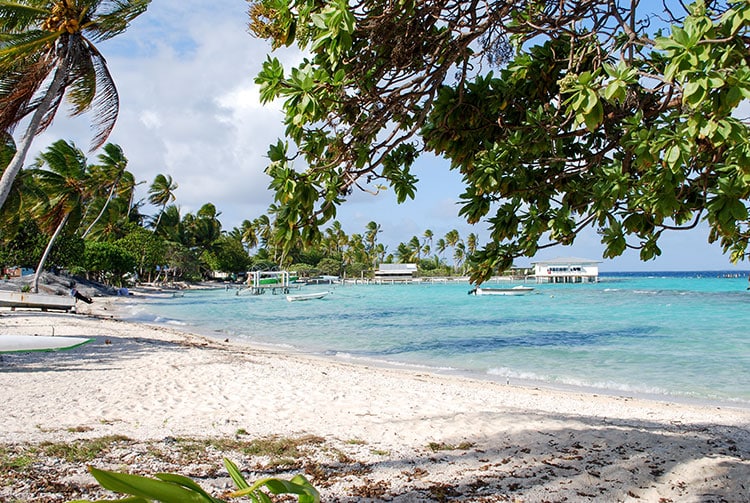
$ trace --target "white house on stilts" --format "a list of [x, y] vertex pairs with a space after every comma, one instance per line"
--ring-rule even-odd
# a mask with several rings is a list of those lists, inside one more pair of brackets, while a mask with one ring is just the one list
[[534, 266], [534, 276], [537, 283], [581, 283], [598, 282], [599, 271], [598, 267], [599, 261], [577, 258], [557, 258], [549, 260], [530, 263]]

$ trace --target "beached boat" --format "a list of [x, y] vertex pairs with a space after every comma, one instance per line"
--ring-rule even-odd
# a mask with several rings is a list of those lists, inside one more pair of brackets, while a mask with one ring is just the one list
[[313, 293], [290, 294], [286, 295], [286, 299], [290, 302], [320, 299], [326, 296], [330, 292], [311, 292]]
[[0, 353], [22, 352], [35, 351], [53, 351], [71, 349], [87, 343], [93, 340], [91, 338], [60, 336], [10, 335], [0, 335]]
[[69, 311], [75, 308], [76, 298], [69, 296], [40, 294], [21, 292], [0, 292], [0, 306], [4, 307], [8, 307], [14, 310], [17, 308], [25, 308], [40, 309], [44, 311], [53, 310]]
[[467, 292], [471, 295], [494, 295], [515, 296], [524, 295], [534, 290], [532, 287], [520, 286], [505, 288], [499, 288], [477, 287]]

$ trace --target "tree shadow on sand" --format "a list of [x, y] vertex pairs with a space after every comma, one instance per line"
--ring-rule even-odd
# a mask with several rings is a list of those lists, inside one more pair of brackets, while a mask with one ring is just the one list
[[16, 352], [0, 354], [0, 373], [37, 372], [86, 372], [113, 369], [119, 368], [125, 359], [136, 359], [154, 351], [157, 347], [175, 350], [187, 349], [197, 344], [192, 344], [139, 337], [135, 338], [114, 337], [103, 335], [84, 335], [79, 337], [93, 339], [88, 343], [67, 350]]
[[[230, 457], [251, 480], [270, 476], [286, 478], [303, 472], [321, 492], [321, 501], [341, 503], [390, 501], [399, 502], [469, 501], [580, 502], [750, 502], [750, 433], [744, 428], [712, 425], [690, 425], [620, 420], [615, 421], [561, 414], [540, 414], [533, 419], [549, 421], [552, 427], [522, 431], [480, 439], [448, 439], [405, 454], [372, 451], [375, 445], [315, 437], [292, 458], [281, 462], [245, 448], [253, 439], [237, 436], [231, 439], [171, 439], [136, 441], [121, 438], [113, 439], [111, 448], [84, 462], [49, 458], [31, 465], [22, 472], [8, 472], [10, 484], [28, 488], [33, 501], [60, 501], [60, 495], [79, 497], [107, 496], [85, 472], [85, 465], [151, 475], [168, 470], [190, 477], [217, 496], [232, 486], [221, 466], [221, 457]], [[6, 448], [6, 459], [15, 451], [24, 454], [43, 448], [26, 446]]]
[[[364, 501], [424, 502], [431, 501], [527, 501], [542, 502], [579, 501], [730, 502], [750, 502], [750, 434], [747, 429], [712, 425], [688, 425], [614, 421], [583, 417], [545, 414], [548, 421], [576, 423], [575, 428], [533, 430], [495, 438], [471, 441], [464, 438], [451, 443], [449, 439], [409, 459], [389, 460], [369, 465], [367, 478], [352, 482], [351, 495], [332, 495], [327, 501], [345, 502]], [[330, 466], [333, 473], [342, 467]]]

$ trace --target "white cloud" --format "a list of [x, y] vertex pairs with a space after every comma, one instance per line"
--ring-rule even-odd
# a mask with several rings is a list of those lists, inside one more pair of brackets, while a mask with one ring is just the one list
[[149, 129], [156, 130], [161, 129], [162, 125], [162, 122], [157, 112], [149, 110], [145, 110], [140, 116], [140, 120], [145, 127]]

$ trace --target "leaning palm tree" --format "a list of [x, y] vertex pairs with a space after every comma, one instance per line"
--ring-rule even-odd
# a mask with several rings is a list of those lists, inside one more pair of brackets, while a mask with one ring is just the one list
[[128, 161], [119, 145], [109, 143], [103, 147], [104, 153], [99, 155], [99, 164], [91, 167], [91, 175], [92, 181], [100, 191], [106, 191], [107, 195], [97, 215], [89, 225], [82, 235], [84, 240], [100, 220], [107, 210], [110, 203], [118, 192], [126, 192], [134, 186], [134, 179], [132, 174], [126, 171]]
[[12, 131], [24, 118], [31, 116], [26, 130], [15, 155], [0, 179], [0, 209], [4, 204], [13, 182], [24, 162], [34, 137], [50, 126], [64, 97], [72, 105], [71, 114], [76, 116], [93, 109], [95, 134], [91, 144], [92, 151], [103, 145], [114, 127], [119, 109], [119, 97], [103, 56], [93, 43], [109, 39], [125, 31], [131, 21], [146, 10], [151, 0], [0, 0], [0, 115], [0, 131]]
[[183, 244], [187, 245], [186, 231], [183, 225], [183, 218], [181, 214], [181, 209], [175, 205], [170, 205], [165, 208], [162, 214], [161, 220], [158, 228], [154, 228], [154, 235], [161, 237], [170, 242]]
[[240, 241], [245, 247], [247, 251], [251, 250], [257, 246], [259, 242], [256, 228], [252, 221], [244, 219], [239, 230], [240, 234]]
[[[0, 209], [0, 242], [12, 236], [20, 223], [21, 188], [22, 182], [20, 175], [14, 181], [12, 185], [12, 189], [9, 193], [8, 205]], [[0, 131], [0, 172], [4, 171], [7, 166], [10, 162], [16, 151], [16, 147], [11, 135]]]
[[59, 140], [38, 156], [35, 169], [28, 170], [47, 197], [39, 202], [32, 210], [39, 219], [41, 228], [52, 233], [51, 237], [37, 267], [33, 282], [33, 292], [38, 292], [38, 282], [45, 263], [55, 241], [67, 223], [77, 227], [81, 220], [83, 211], [89, 192], [89, 169], [85, 155], [71, 143]]
[[441, 257], [442, 259], [442, 255], [446, 250], [448, 246], [448, 245], [445, 239], [440, 237], [436, 243], [436, 251], [440, 259]]
[[151, 204], [161, 207], [160, 211], [154, 226], [154, 233], [158, 229], [161, 219], [167, 206], [176, 199], [174, 192], [178, 187], [178, 184], [173, 181], [171, 175], [157, 174], [148, 191], [149, 195], [148, 200]]
[[430, 229], [426, 229], [423, 234], [424, 240], [424, 244], [431, 248], [434, 236], [434, 232]]

